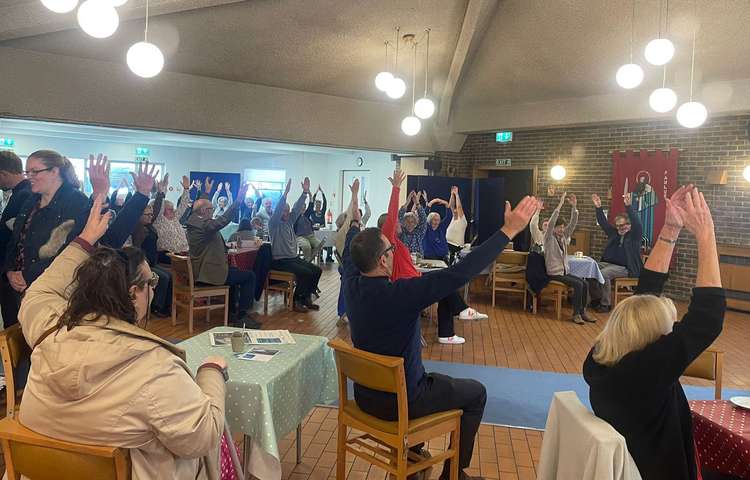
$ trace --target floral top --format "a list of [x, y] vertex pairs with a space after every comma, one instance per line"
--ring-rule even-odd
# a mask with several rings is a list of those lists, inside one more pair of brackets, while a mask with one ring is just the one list
[[161, 208], [157, 217], [153, 222], [153, 226], [158, 235], [157, 246], [158, 251], [167, 251], [176, 253], [187, 252], [189, 249], [186, 234], [185, 227], [180, 223], [180, 219], [189, 206], [189, 191], [184, 190], [180, 199], [173, 219], [169, 220], [163, 214], [165, 208]]

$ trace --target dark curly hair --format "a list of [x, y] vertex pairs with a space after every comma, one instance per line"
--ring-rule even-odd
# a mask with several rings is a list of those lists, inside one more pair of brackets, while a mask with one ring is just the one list
[[140, 288], [144, 287], [147, 280], [141, 277], [140, 267], [146, 260], [142, 250], [132, 247], [126, 247], [121, 250], [116, 250], [106, 247], [98, 247], [92, 255], [77, 268], [72, 284], [73, 288], [67, 308], [61, 318], [61, 324], [70, 329], [79, 324], [86, 317], [93, 314], [89, 321], [95, 321], [103, 316], [115, 318], [134, 324], [138, 321], [136, 311], [129, 293], [129, 288], [134, 285]]

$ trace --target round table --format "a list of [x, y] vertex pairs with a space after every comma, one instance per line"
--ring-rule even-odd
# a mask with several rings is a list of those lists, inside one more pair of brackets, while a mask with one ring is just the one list
[[315, 238], [321, 241], [322, 246], [334, 246], [335, 242], [335, 238], [337, 233], [337, 231], [327, 228], [320, 228], [322, 229], [315, 230], [314, 233]]
[[601, 284], [604, 284], [604, 278], [599, 267], [597, 262], [592, 258], [587, 256], [579, 257], [572, 255], [568, 255], [567, 258], [570, 269], [568, 273], [577, 277], [586, 279], [590, 278], [595, 279]]
[[701, 465], [723, 474], [732, 475], [744, 479], [750, 479], [750, 411], [734, 406], [731, 402], [723, 400], [689, 402], [693, 418], [694, 439]]
[[229, 265], [238, 269], [248, 271], [252, 270], [256, 259], [259, 248], [250, 247], [252, 248], [230, 249], [228, 252], [228, 257]]

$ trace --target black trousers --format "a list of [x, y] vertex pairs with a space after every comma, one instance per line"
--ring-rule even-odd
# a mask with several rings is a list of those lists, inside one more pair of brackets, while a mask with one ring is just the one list
[[[420, 390], [415, 399], [409, 399], [408, 410], [410, 419], [417, 418], [444, 411], [455, 409], [464, 410], [460, 421], [459, 470], [464, 469], [469, 466], [473, 453], [474, 442], [482, 417], [487, 397], [486, 390], [483, 384], [473, 379], [458, 379], [437, 373], [428, 373], [420, 386]], [[397, 419], [397, 408], [394, 396], [391, 401], [357, 399], [358, 406], [367, 413], [384, 420], [393, 421]], [[445, 461], [443, 473], [448, 474], [450, 461]]]
[[559, 281], [572, 288], [574, 291], [572, 303], [573, 303], [573, 314], [582, 314], [585, 310], [586, 304], [588, 300], [588, 283], [583, 279], [569, 274], [562, 276], [549, 276], [550, 280]]
[[459, 314], [462, 311], [468, 307], [459, 293], [453, 291], [453, 293], [445, 297], [438, 302], [438, 336], [445, 338], [454, 336], [454, 316]]
[[448, 244], [449, 254], [448, 265], [453, 265], [455, 262], [457, 254], [458, 253], [463, 249], [463, 247], [455, 246], [451, 244]]
[[288, 259], [274, 259], [271, 265], [271, 269], [288, 272], [295, 274], [297, 280], [297, 284], [294, 296], [295, 300], [303, 302], [308, 300], [317, 287], [322, 271], [318, 266], [296, 257]]
[[159, 276], [159, 280], [155, 289], [151, 307], [160, 313], [167, 314], [171, 311], [172, 289], [171, 275], [169, 271], [157, 265], [153, 265], [150, 269]]
[[17, 323], [18, 323], [18, 316], [21, 300], [21, 294], [13, 289], [9, 282], [5, 273], [0, 273], [2, 277], [0, 280], [0, 308], [1, 310], [4, 328], [7, 328]]
[[228, 271], [227, 278], [225, 285], [230, 286], [230, 313], [234, 315], [240, 316], [249, 310], [253, 303], [255, 291], [256, 278], [254, 272], [242, 270], [230, 266]]

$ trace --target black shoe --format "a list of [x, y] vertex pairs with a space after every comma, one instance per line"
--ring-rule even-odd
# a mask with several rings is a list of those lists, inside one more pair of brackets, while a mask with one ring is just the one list
[[598, 313], [607, 313], [611, 311], [611, 307], [603, 305], [598, 305], [594, 310]]
[[251, 312], [246, 312], [246, 313], [231, 321], [231, 325], [234, 327], [239, 328], [260, 329], [262, 325], [257, 317], [257, 315]]
[[296, 301], [295, 300], [293, 307], [293, 311], [299, 313], [305, 313], [309, 312], [309, 310], [302, 302]]
[[304, 304], [304, 305], [308, 310], [312, 310], [316, 311], [320, 310], [320, 306], [316, 304], [314, 304], [310, 299], [309, 301]]

